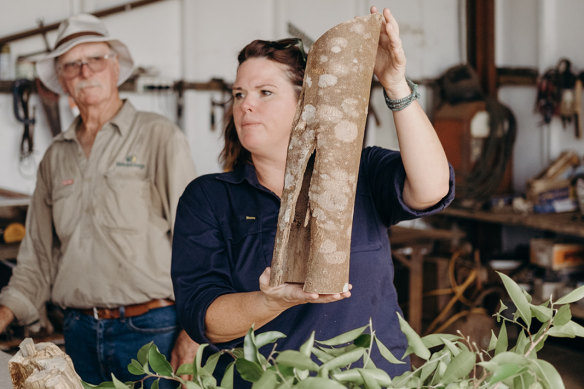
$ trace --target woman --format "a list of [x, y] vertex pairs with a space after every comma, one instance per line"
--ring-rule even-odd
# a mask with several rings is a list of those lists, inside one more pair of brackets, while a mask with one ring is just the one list
[[[377, 148], [367, 148], [362, 153], [354, 215], [350, 277], [353, 289], [345, 293], [321, 295], [303, 292], [302, 285], [286, 284], [275, 287], [269, 286], [270, 266], [284, 177], [288, 141], [302, 83], [305, 63], [304, 53], [292, 39], [273, 42], [253, 41], [238, 54], [239, 65], [233, 88], [233, 103], [231, 119], [225, 130], [225, 145], [222, 155], [228, 173], [207, 175], [196, 179], [185, 190], [178, 207], [173, 248], [172, 274], [180, 320], [187, 332], [199, 343], [212, 343], [218, 350], [241, 346], [243, 337], [252, 325], [259, 332], [277, 330], [288, 336], [278, 342], [278, 350], [297, 349], [315, 329], [316, 339], [323, 340], [366, 324], [371, 316], [377, 336], [400, 358], [408, 345], [399, 328], [396, 312], [400, 312], [393, 282], [393, 268], [386, 228], [396, 222], [438, 212], [453, 199], [453, 176], [436, 133], [422, 109], [414, 98], [402, 99], [413, 94], [405, 77], [405, 57], [399, 36], [398, 25], [388, 9], [384, 9], [379, 46], [374, 72], [384, 88], [389, 105], [393, 110], [401, 153]], [[391, 365], [377, 355], [373, 355], [376, 365], [395, 377], [409, 368], [409, 364]]]

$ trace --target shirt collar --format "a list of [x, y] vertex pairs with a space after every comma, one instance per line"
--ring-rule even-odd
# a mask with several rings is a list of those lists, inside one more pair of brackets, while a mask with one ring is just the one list
[[[136, 113], [136, 109], [129, 101], [124, 99], [122, 107], [119, 111], [109, 122], [104, 125], [104, 127], [110, 124], [123, 135], [128, 132], [133, 122]], [[82, 120], [79, 114], [65, 132], [59, 134], [55, 140], [74, 140], [76, 137], [76, 129]]]
[[255, 167], [250, 163], [243, 163], [239, 164], [231, 171], [217, 176], [217, 179], [223, 181], [234, 184], [240, 184], [246, 180], [250, 185], [264, 191], [268, 190], [260, 184], [257, 178]]

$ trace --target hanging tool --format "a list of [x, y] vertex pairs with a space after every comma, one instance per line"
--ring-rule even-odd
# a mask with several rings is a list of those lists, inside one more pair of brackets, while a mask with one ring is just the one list
[[562, 122], [563, 127], [565, 128], [566, 123], [571, 122], [574, 115], [575, 108], [574, 103], [575, 96], [574, 95], [574, 88], [576, 80], [576, 76], [571, 72], [571, 62], [566, 58], [560, 60], [557, 66], [558, 78], [558, 85], [560, 92], [560, 97], [559, 112]]
[[26, 79], [18, 79], [13, 82], [12, 90], [13, 94], [13, 106], [16, 119], [24, 125], [24, 129], [20, 146], [20, 157], [21, 161], [26, 158], [32, 155], [34, 147], [33, 139], [35, 119], [35, 106], [32, 110], [32, 115], [30, 114], [29, 105], [29, 99], [34, 87], [34, 81]]
[[221, 101], [217, 101], [211, 96], [210, 117], [210, 127], [211, 131], [214, 131], [216, 127], [216, 119], [215, 108], [219, 107], [222, 111], [221, 119], [225, 117], [225, 111], [226, 107], [231, 100], [228, 96], [228, 92], [231, 92], [231, 87], [225, 83], [224, 79], [216, 78], [212, 78], [211, 81], [213, 83], [217, 83], [220, 87], [222, 95]]

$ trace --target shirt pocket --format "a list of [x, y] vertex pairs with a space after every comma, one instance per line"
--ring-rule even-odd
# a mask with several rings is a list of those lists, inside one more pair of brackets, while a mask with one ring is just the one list
[[64, 240], [72, 234], [79, 217], [80, 205], [79, 193], [77, 189], [79, 184], [75, 183], [63, 184], [63, 180], [61, 180], [53, 186], [52, 197], [52, 212], [55, 230], [60, 239]]
[[380, 249], [382, 245], [381, 243], [380, 236], [379, 226], [377, 222], [376, 211], [372, 199], [368, 196], [357, 193], [355, 203], [351, 241], [351, 252], [375, 251]]
[[112, 230], [132, 232], [140, 232], [146, 230], [148, 223], [148, 218], [150, 203], [150, 181], [142, 178], [125, 175], [121, 176], [109, 173], [106, 173], [103, 177], [102, 184], [96, 188], [96, 196], [94, 197], [96, 214], [96, 220], [99, 224]]
[[238, 290], [245, 291], [258, 290], [258, 280], [260, 275], [266, 267], [262, 244], [261, 223], [259, 217], [249, 216], [238, 216], [231, 227], [231, 240], [232, 270], [234, 287]]

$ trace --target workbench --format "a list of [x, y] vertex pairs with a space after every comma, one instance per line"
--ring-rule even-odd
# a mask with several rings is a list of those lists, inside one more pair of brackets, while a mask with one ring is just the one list
[[[491, 211], [464, 209], [451, 206], [438, 214], [432, 216], [433, 220], [443, 219], [457, 220], [467, 222], [465, 230], [471, 243], [480, 251], [481, 258], [488, 259], [497, 254], [501, 254], [502, 249], [501, 244], [503, 228], [514, 227], [531, 230], [526, 235], [536, 237], [542, 235], [553, 237], [558, 236], [584, 242], [584, 219], [580, 212], [551, 213], [539, 214], [527, 214], [515, 212], [511, 210], [503, 211]], [[579, 304], [572, 304], [571, 309], [574, 316], [584, 320], [584, 308]], [[529, 261], [528, 257], [523, 260]]]

